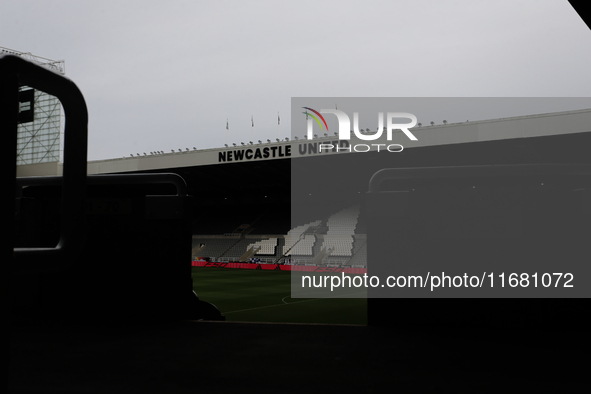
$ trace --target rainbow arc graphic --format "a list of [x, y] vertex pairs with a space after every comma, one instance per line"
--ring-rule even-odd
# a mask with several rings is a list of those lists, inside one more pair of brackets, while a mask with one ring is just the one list
[[313, 112], [314, 114], [308, 112], [301, 112], [308, 116], [312, 117], [319, 125], [322, 131], [323, 127], [321, 122], [320, 124], [320, 120], [314, 115], [315, 113], [321, 119], [325, 126], [327, 131], [328, 131], [328, 127], [326, 122], [323, 116], [317, 111], [311, 108], [307, 107], [301, 107], [309, 111]]

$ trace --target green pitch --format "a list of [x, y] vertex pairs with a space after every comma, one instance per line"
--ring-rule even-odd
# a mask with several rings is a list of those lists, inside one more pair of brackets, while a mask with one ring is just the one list
[[321, 323], [326, 324], [346, 324], [367, 325], [367, 299], [315, 299], [291, 298], [290, 279], [291, 272], [201, 267], [192, 267], [192, 273], [194, 290], [201, 300], [215, 304], [228, 321], [255, 322]]

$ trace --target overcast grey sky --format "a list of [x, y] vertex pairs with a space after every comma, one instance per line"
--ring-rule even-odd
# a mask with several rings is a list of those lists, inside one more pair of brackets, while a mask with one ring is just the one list
[[[290, 97], [435, 97], [464, 96], [591, 97], [591, 86], [585, 77], [591, 68], [591, 32], [566, 0], [475, 0], [251, 1], [39, 1], [4, 2], [0, 9], [0, 46], [66, 62], [66, 74], [83, 90], [89, 110], [89, 160], [105, 159], [158, 150], [219, 147], [226, 143], [290, 136]], [[282, 117], [278, 130], [277, 113]], [[253, 115], [255, 127], [250, 129]]]

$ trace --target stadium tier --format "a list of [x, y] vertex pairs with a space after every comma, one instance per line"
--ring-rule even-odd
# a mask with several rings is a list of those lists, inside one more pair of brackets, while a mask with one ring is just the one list
[[[254, 257], [264, 263], [281, 263], [350, 266], [365, 266], [366, 260], [364, 247], [366, 235], [355, 233], [360, 213], [360, 205], [356, 204], [324, 216], [316, 209], [317, 220], [296, 226], [283, 233], [272, 233], [264, 226], [259, 226], [263, 221], [255, 220], [251, 223], [243, 223], [231, 232], [225, 231], [234, 227], [236, 222], [222, 220], [217, 233], [193, 234], [193, 258], [221, 262], [245, 262]], [[275, 228], [284, 228], [290, 225], [289, 221], [282, 224], [278, 222], [287, 216], [263, 206], [249, 206], [250, 212], [243, 211], [247, 207], [242, 207], [236, 211], [229, 210], [221, 217], [235, 217], [232, 213], [241, 214], [242, 222], [246, 217], [260, 218], [267, 215], [275, 218]], [[260, 236], [256, 233], [267, 233]]]
[[[310, 141], [281, 141], [244, 148], [220, 148], [88, 162], [88, 173], [138, 173], [171, 172], [182, 176], [194, 201], [190, 219], [193, 238], [192, 257], [222, 262], [248, 260], [254, 257], [265, 263], [287, 262], [298, 264], [346, 266], [367, 266], [368, 215], [365, 203], [370, 180], [375, 173], [386, 168], [471, 166], [549, 163], [588, 163], [589, 157], [586, 147], [591, 140], [591, 109], [578, 110], [415, 128], [419, 141], [397, 154], [382, 151], [357, 154], [339, 153], [320, 154], [310, 148], [323, 142], [323, 137]], [[274, 148], [292, 152], [292, 157], [246, 158], [241, 151]], [[389, 180], [383, 183], [384, 190], [411, 190], [417, 186], [411, 181], [397, 180], [393, 186]], [[229, 157], [244, 159], [229, 161]]]

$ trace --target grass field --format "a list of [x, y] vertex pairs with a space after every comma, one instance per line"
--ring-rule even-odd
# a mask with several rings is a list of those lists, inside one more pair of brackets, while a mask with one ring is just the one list
[[192, 271], [194, 289], [201, 300], [215, 304], [225, 317], [226, 321], [259, 322], [317, 323], [330, 324], [346, 324], [367, 325], [367, 299], [341, 299], [313, 298], [305, 299], [301, 298], [291, 299], [290, 271], [275, 271], [202, 267], [193, 267]]

